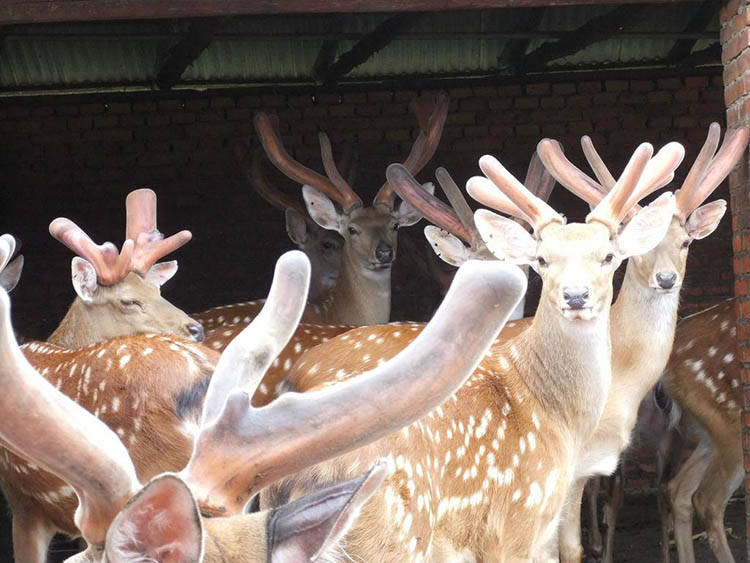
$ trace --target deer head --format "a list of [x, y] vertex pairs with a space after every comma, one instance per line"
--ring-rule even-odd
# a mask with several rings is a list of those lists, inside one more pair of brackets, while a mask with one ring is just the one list
[[[378, 287], [375, 291], [387, 292], [388, 300], [382, 305], [388, 309], [385, 315], [380, 310], [376, 316], [359, 319], [345, 313], [338, 321], [365, 324], [387, 321], [390, 311], [390, 270], [397, 253], [397, 232], [399, 228], [415, 224], [422, 216], [406, 202], [396, 205], [394, 193], [386, 181], [377, 193], [371, 206], [366, 206], [336, 166], [328, 136], [324, 132], [319, 133], [322, 160], [326, 175], [322, 175], [294, 160], [283, 147], [276, 123], [267, 114], [259, 113], [254, 120], [255, 127], [267, 155], [276, 167], [293, 180], [303, 185], [303, 197], [310, 216], [321, 228], [338, 233], [344, 239], [342, 273], [353, 286], [363, 285], [363, 280], [376, 281], [388, 287]], [[448, 109], [447, 97], [442, 94], [433, 100], [415, 100], [412, 105], [420, 126], [420, 132], [404, 164], [414, 175], [435, 155]]]
[[21, 254], [14, 259], [12, 259], [16, 250], [16, 242], [14, 237], [9, 234], [4, 234], [0, 236], [0, 285], [6, 292], [10, 292], [18, 283], [22, 271], [24, 260]]
[[[612, 297], [612, 277], [616, 269], [625, 258], [647, 252], [663, 238], [674, 212], [673, 194], [664, 194], [649, 206], [638, 212], [623, 230], [618, 229], [620, 222], [637, 201], [663, 184], [682, 159], [684, 151], [678, 143], [670, 143], [652, 159], [653, 148], [645, 142], [637, 149], [614, 187], [591, 212], [583, 224], [567, 224], [564, 218], [543, 201], [532, 194], [492, 156], [481, 157], [479, 164], [486, 177], [476, 177], [469, 180], [467, 190], [472, 197], [484, 204], [522, 219], [534, 227], [531, 235], [517, 223], [486, 210], [475, 212], [475, 223], [489, 249], [496, 255], [517, 264], [527, 264], [539, 274], [543, 281], [540, 309], [555, 311], [569, 321], [589, 321], [608, 313]], [[554, 175], [545, 155], [560, 148], [555, 141], [544, 139], [538, 145], [539, 156]]]
[[58, 218], [51, 222], [49, 229], [52, 236], [79, 255], [72, 259], [72, 281], [77, 297], [61, 324], [49, 338], [50, 342], [68, 347], [77, 347], [107, 339], [142, 332], [171, 333], [198, 341], [203, 339], [203, 327], [161, 296], [159, 288], [177, 272], [177, 261], [155, 263], [162, 257], [187, 243], [193, 235], [188, 231], [182, 231], [166, 239], [156, 228], [156, 194], [150, 189], [139, 189], [130, 193], [126, 200], [127, 217], [126, 240], [119, 253], [113, 243], [95, 244], [80, 227], [67, 218]]
[[[61, 394], [27, 362], [12, 336], [7, 295], [0, 290], [0, 378], [8, 392], [0, 395], [0, 411], [14, 415], [0, 418], [0, 437], [9, 448], [69, 483], [80, 500], [75, 521], [90, 547], [73, 561], [134, 561], [146, 558], [181, 561], [296, 561], [317, 556], [346, 531], [358, 509], [386, 475], [379, 463], [365, 476], [291, 507], [261, 514], [240, 515], [247, 499], [260, 487], [307, 466], [358, 448], [428, 413], [461, 386], [485, 354], [526, 287], [519, 270], [497, 264], [471, 263], [462, 268], [438, 313], [417, 339], [393, 360], [353, 380], [334, 387], [303, 394], [288, 394], [263, 409], [253, 409], [248, 401], [266, 369], [294, 331], [305, 305], [310, 266], [302, 254], [294, 251], [280, 258], [265, 308], [223, 353], [206, 393], [200, 427], [189, 464], [179, 475], [163, 474], [142, 487], [127, 452], [115, 433], [89, 412]], [[324, 518], [311, 519], [300, 509], [325, 503], [331, 505]], [[293, 540], [301, 529], [311, 531], [305, 541]], [[227, 517], [204, 520], [199, 514], [221, 514]], [[34, 416], [32, 426], [17, 412]]]
[[[704, 238], [713, 232], [726, 211], [726, 201], [718, 200], [701, 205], [721, 183], [738, 161], [748, 144], [748, 128], [741, 128], [728, 130], [723, 142], [717, 153], [721, 126], [712, 122], [705, 143], [681, 186], [675, 193], [675, 211], [666, 234], [659, 244], [649, 252], [632, 258], [632, 265], [629, 269], [643, 287], [649, 287], [659, 293], [678, 293], [683, 282], [689, 246], [693, 240]], [[545, 157], [558, 181], [591, 205], [597, 205], [614, 186], [615, 181], [587, 135], [581, 141], [584, 153], [598, 181], [589, 177], [566, 159], [559, 146], [551, 145]], [[635, 205], [632, 211], [625, 216], [627, 221], [641, 208]], [[673, 176], [665, 176], [662, 186], [669, 183]]]
[[344, 242], [339, 234], [322, 228], [309, 217], [299, 199], [292, 197], [271, 183], [264, 174], [261, 153], [256, 150], [250, 159], [243, 143], [235, 143], [235, 152], [248, 182], [262, 198], [273, 206], [284, 211], [287, 234], [294, 244], [306, 254], [311, 264], [311, 277], [309, 293], [309, 299], [314, 301], [322, 294], [335, 286], [340, 270], [342, 249]]

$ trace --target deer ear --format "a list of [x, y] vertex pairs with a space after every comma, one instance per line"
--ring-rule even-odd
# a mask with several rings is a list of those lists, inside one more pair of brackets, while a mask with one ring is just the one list
[[75, 291], [82, 301], [89, 303], [91, 302], [98, 289], [97, 276], [93, 265], [84, 259], [76, 256], [72, 260], [71, 264], [72, 276], [72, 283]]
[[641, 255], [651, 250], [662, 241], [671, 223], [675, 210], [675, 201], [672, 192], [665, 192], [650, 204], [638, 212], [627, 224], [616, 238], [616, 244], [622, 258]]
[[134, 563], [144, 561], [157, 561], [165, 563], [179, 563], [185, 561], [200, 561], [203, 554], [203, 530], [195, 500], [186, 484], [175, 475], [165, 474], [154, 479], [129, 501], [112, 522], [106, 536], [106, 554], [108, 560], [126, 563]]
[[9, 292], [15, 288], [20, 278], [24, 262], [24, 256], [20, 255], [8, 264], [0, 273], [0, 286], [7, 292]]
[[385, 462], [380, 461], [366, 474], [307, 495], [295, 501], [269, 512], [266, 525], [269, 559], [270, 563], [295, 563], [301, 561], [317, 560], [334, 553], [338, 544], [357, 518], [362, 507], [380, 485], [389, 473]]
[[285, 211], [285, 221], [287, 234], [294, 244], [301, 248], [308, 242], [308, 231], [306, 222], [301, 213], [294, 209], [288, 208]]
[[320, 226], [325, 229], [340, 232], [341, 228], [341, 216], [336, 209], [332, 201], [321, 192], [309, 185], [304, 185], [302, 189], [303, 194], [303, 198], [311, 218]]
[[537, 242], [527, 231], [516, 222], [485, 209], [480, 209], [474, 213], [475, 224], [487, 248], [500, 260], [507, 260], [517, 265], [528, 264], [535, 264]]
[[[396, 213], [396, 218], [400, 227], [404, 227], [411, 226], [420, 221], [424, 216], [406, 201], [404, 199], [400, 204]], [[435, 188], [433, 183], [429, 182], [422, 185], [422, 189], [430, 194], [434, 194]]]
[[144, 277], [145, 281], [146, 281], [157, 287], [161, 287], [165, 283], [171, 279], [176, 273], [178, 269], [178, 264], [176, 260], [158, 263], [151, 267]]
[[693, 239], [701, 239], [711, 234], [718, 226], [726, 211], [727, 205], [726, 200], [720, 199], [701, 206], [693, 211], [687, 221], [686, 228], [689, 236]]
[[465, 262], [472, 258], [470, 249], [466, 247], [459, 238], [433, 225], [425, 226], [424, 234], [435, 254], [445, 262], [453, 266], [459, 267]]

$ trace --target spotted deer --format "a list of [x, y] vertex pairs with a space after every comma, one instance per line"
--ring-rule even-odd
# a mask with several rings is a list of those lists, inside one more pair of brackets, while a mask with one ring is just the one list
[[0, 287], [8, 292], [12, 291], [19, 281], [24, 261], [23, 255], [19, 255], [14, 258], [16, 250], [16, 240], [11, 234], [4, 234], [0, 236]]
[[[612, 363], [612, 383], [600, 422], [582, 450], [576, 475], [577, 481], [571, 489], [560, 531], [560, 555], [562, 561], [580, 561], [582, 557], [580, 530], [580, 507], [585, 483], [590, 476], [613, 474], [621, 454], [627, 447], [636, 423], [639, 406], [650, 390], [660, 378], [672, 350], [679, 299], [690, 243], [696, 239], [701, 239], [714, 232], [726, 209], [726, 201], [720, 200], [701, 205], [721, 183], [735, 165], [747, 146], [748, 129], [730, 129], [719, 151], [720, 126], [713, 122], [703, 147], [681, 186], [675, 193], [675, 212], [665, 236], [652, 250], [629, 260], [620, 292], [611, 313]], [[597, 205], [615, 184], [615, 180], [597, 153], [590, 138], [585, 136], [582, 140], [583, 151], [598, 180], [592, 179], [568, 161], [557, 144], [550, 144], [538, 153], [557, 181], [592, 205]], [[613, 532], [617, 516], [615, 502], [607, 510], [608, 529]], [[604, 561], [612, 562], [612, 534], [608, 533]]]
[[77, 296], [60, 324], [48, 339], [51, 344], [72, 348], [83, 346], [115, 337], [144, 332], [170, 333], [200, 342], [204, 335], [202, 326], [161, 296], [159, 288], [177, 272], [177, 261], [155, 263], [161, 258], [187, 243], [193, 235], [188, 231], [182, 231], [165, 239], [156, 227], [156, 194], [150, 189], [139, 189], [130, 193], [126, 200], [127, 219], [126, 238], [119, 253], [114, 244], [107, 242], [102, 245], [95, 244], [80, 227], [67, 218], [58, 218], [51, 222], [49, 229], [51, 235], [77, 254], [71, 265], [73, 286]]
[[[666, 486], [679, 562], [684, 563], [694, 561], [692, 527], [694, 510], [705, 525], [710, 547], [719, 561], [734, 561], [727, 542], [724, 526], [724, 512], [729, 498], [742, 482], [744, 475], [742, 449], [741, 413], [743, 402], [740, 367], [737, 357], [736, 309], [738, 304], [730, 300], [680, 320], [677, 325], [674, 348], [663, 375], [665, 389], [683, 412], [688, 414], [698, 425], [699, 444]], [[664, 560], [669, 561], [669, 547], [663, 547]]]
[[[472, 263], [463, 267], [434, 319], [408, 348], [389, 362], [335, 388], [300, 395], [288, 394], [264, 409], [250, 407], [249, 398], [269, 364], [292, 334], [304, 308], [310, 263], [296, 250], [280, 258], [272, 288], [263, 311], [223, 353], [200, 406], [196, 405], [191, 416], [194, 430], [192, 453], [182, 472], [160, 474], [142, 487], [143, 477], [136, 469], [133, 456], [122, 443], [123, 435], [114, 433], [95, 416], [59, 392], [28, 363], [12, 338], [7, 295], [0, 291], [0, 378], [9, 391], [0, 398], [2, 410], [15, 416], [0, 417], [0, 440], [15, 452], [63, 480], [67, 492], [79, 500], [74, 521], [89, 547], [70, 561], [126, 561], [159, 560], [219, 562], [328, 560], [338, 554], [337, 541], [357, 516], [357, 512], [385, 476], [388, 464], [377, 461], [366, 475], [304, 497], [287, 506], [243, 516], [243, 508], [253, 493], [284, 476], [367, 444], [398, 429], [432, 410], [459, 388], [480, 361], [525, 289], [525, 280], [517, 269], [503, 265]], [[474, 298], [467, 306], [466, 293]]]
[[[643, 210], [620, 232], [619, 223], [631, 206], [676, 167], [673, 148], [664, 149], [652, 160], [650, 144], [637, 149], [616, 187], [589, 215], [585, 224], [566, 224], [563, 217], [531, 193], [492, 156], [483, 156], [478, 163], [487, 178], [469, 180], [469, 193], [483, 204], [510, 211], [533, 226], [533, 236], [517, 223], [483, 209], [475, 212], [475, 223], [490, 251], [514, 264], [530, 264], [543, 279], [541, 304], [528, 331], [503, 343], [495, 342], [470, 379], [452, 398], [412, 425], [354, 453], [310, 469], [280, 483], [262, 495], [263, 506], [280, 503], [345, 476], [384, 455], [396, 471], [366, 507], [345, 540], [345, 549], [354, 559], [390, 561], [527, 560], [539, 557], [553, 537], [568, 487], [573, 480], [578, 451], [596, 425], [608, 391], [610, 375], [609, 311], [614, 270], [625, 257], [649, 251], [664, 236], [673, 212], [673, 197], [668, 193]], [[293, 369], [289, 383], [300, 392], [336, 384], [388, 359], [421, 332], [421, 325], [363, 327], [346, 333], [307, 352]], [[386, 172], [390, 183], [414, 182], [405, 168], [392, 164]]]
[[[335, 286], [340, 269], [343, 240], [339, 234], [319, 227], [309, 216], [304, 207], [297, 198], [292, 197], [270, 182], [264, 173], [260, 154], [257, 150], [250, 158], [245, 146], [238, 143], [235, 147], [235, 152], [248, 182], [264, 200], [285, 213], [286, 231], [292, 242], [306, 254], [311, 263], [312, 271], [308, 299], [312, 302], [317, 302], [323, 293], [327, 292]], [[263, 299], [220, 306], [191, 315], [207, 329], [211, 329], [234, 324], [246, 325], [256, 316], [262, 307]], [[219, 330], [212, 335], [214, 342], [219, 339], [223, 331]]]

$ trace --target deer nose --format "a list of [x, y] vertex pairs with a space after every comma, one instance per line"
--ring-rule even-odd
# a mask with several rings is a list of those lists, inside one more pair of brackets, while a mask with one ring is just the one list
[[674, 272], [658, 272], [655, 276], [657, 282], [660, 287], [664, 289], [671, 289], [674, 285], [678, 275]]
[[200, 323], [192, 322], [186, 325], [187, 330], [193, 339], [197, 342], [202, 342], [204, 339], [204, 328]]
[[588, 288], [568, 287], [563, 289], [563, 297], [568, 305], [572, 309], [581, 309], [585, 307], [589, 296], [589, 292]]
[[380, 242], [377, 247], [375, 253], [377, 258], [380, 263], [384, 264], [388, 264], [394, 261], [393, 249], [390, 245], [386, 243]]

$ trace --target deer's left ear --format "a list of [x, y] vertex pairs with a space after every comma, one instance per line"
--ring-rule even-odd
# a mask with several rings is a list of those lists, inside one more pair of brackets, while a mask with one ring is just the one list
[[10, 292], [17, 284], [20, 278], [24, 262], [24, 255], [20, 255], [9, 263], [0, 273], [0, 285], [6, 292]]
[[174, 276], [178, 269], [178, 264], [176, 260], [158, 263], [151, 267], [144, 277], [145, 280], [155, 286], [160, 287]]
[[674, 195], [670, 192], [665, 192], [647, 206], [639, 211], [627, 224], [623, 230], [617, 235], [616, 242], [621, 258], [626, 258], [630, 256], [638, 256], [646, 253], [658, 245], [666, 234], [675, 211]]
[[[400, 227], [405, 227], [413, 225], [423, 218], [423, 215], [413, 207], [406, 201], [402, 201], [397, 210], [395, 210], [396, 219]], [[434, 194], [435, 187], [433, 183], [429, 182], [422, 185], [422, 189], [431, 194]]]
[[692, 212], [687, 220], [686, 227], [689, 236], [693, 239], [701, 239], [711, 234], [718, 226], [726, 211], [727, 205], [726, 200], [720, 199], [706, 204], [699, 207]]
[[106, 554], [109, 561], [127, 562], [144, 561], [157, 561], [167, 563], [177, 563], [185, 561], [200, 561], [203, 553], [203, 531], [197, 507], [191, 492], [183, 481], [173, 474], [165, 474], [154, 479], [132, 498], [112, 522], [106, 537]]

